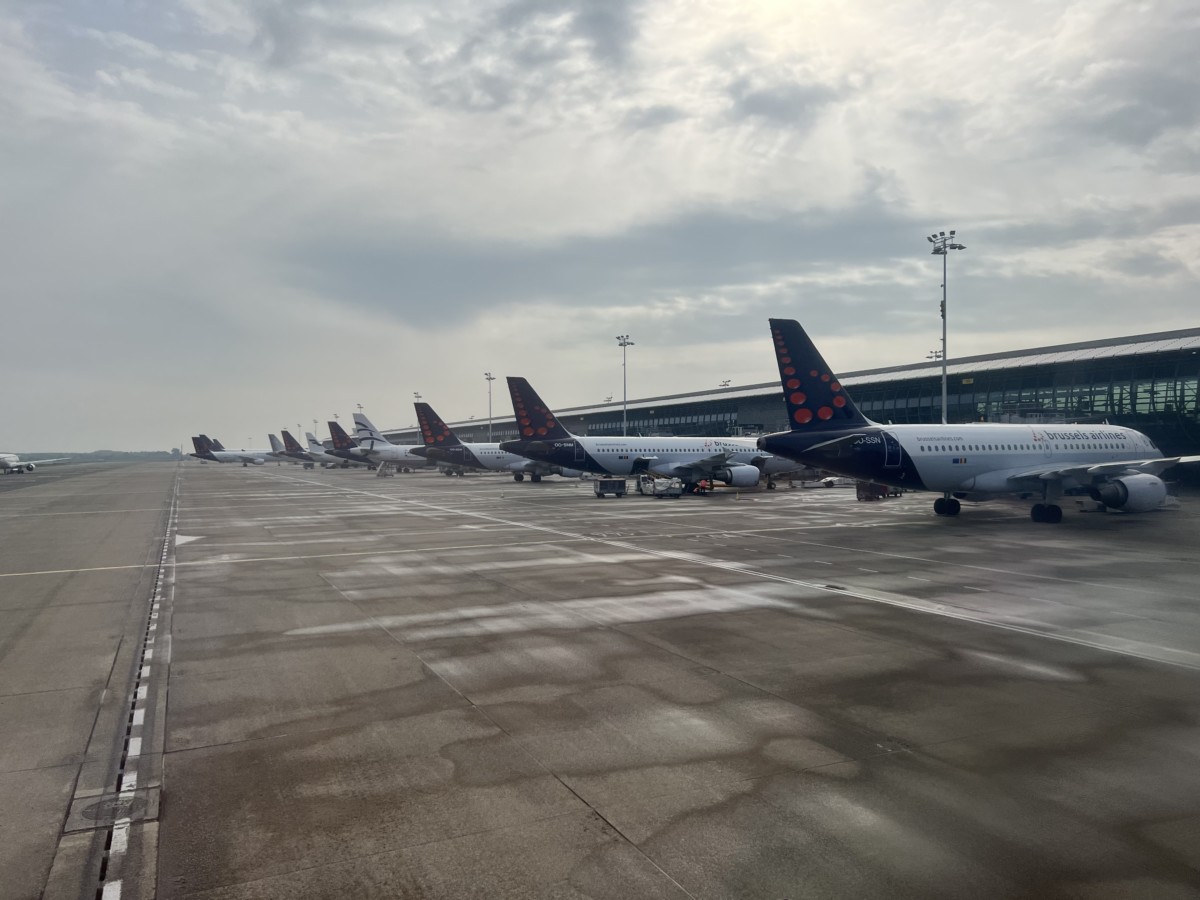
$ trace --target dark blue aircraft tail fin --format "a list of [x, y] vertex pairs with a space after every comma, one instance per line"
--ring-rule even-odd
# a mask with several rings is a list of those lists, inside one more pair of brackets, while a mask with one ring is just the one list
[[452, 430], [427, 402], [418, 402], [414, 404], [423, 441], [426, 447], [447, 448], [461, 446], [461, 441]]
[[334, 450], [353, 450], [357, 448], [357, 444], [353, 441], [336, 420], [327, 422], [331, 435]]
[[789, 319], [769, 319], [790, 428], [794, 431], [812, 431], [861, 427], [871, 423], [857, 408], [800, 324]]
[[192, 436], [192, 439], [196, 456], [204, 456], [210, 454], [212, 449], [211, 445], [211, 441], [206, 435]]
[[560, 424], [552, 410], [547, 406], [524, 378], [508, 376], [507, 380], [519, 432], [522, 440], [562, 440], [575, 437]]
[[217, 451], [225, 451], [226, 448], [223, 445], [218, 439], [210, 438], [204, 435], [200, 435], [211, 445], [210, 449]]
[[292, 453], [303, 452], [303, 449], [294, 436], [287, 430], [283, 430], [281, 433], [284, 443], [285, 452]]

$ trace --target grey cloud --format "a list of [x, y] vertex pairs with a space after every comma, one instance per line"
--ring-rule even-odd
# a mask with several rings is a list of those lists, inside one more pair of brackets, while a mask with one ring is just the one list
[[740, 117], [759, 117], [794, 126], [803, 127], [809, 126], [825, 106], [838, 99], [839, 94], [827, 85], [815, 83], [785, 83], [763, 88], [753, 88], [743, 79], [730, 86], [729, 94], [733, 100], [733, 115]]
[[974, 232], [988, 242], [1011, 248], [1055, 247], [1088, 240], [1101, 239], [1119, 240], [1153, 234], [1161, 229], [1200, 224], [1200, 198], [1183, 196], [1177, 199], [1137, 204], [1110, 202], [1101, 205], [1064, 211], [1055, 219], [1033, 218], [1024, 223], [996, 225], [981, 223]]
[[307, 4], [299, 5], [281, 0], [261, 0], [248, 7], [256, 21], [257, 31], [251, 46], [263, 53], [268, 64], [287, 67], [318, 57], [337, 47], [372, 48], [400, 44], [401, 36], [388, 29], [365, 23], [363, 19], [354, 17], [354, 12], [378, 5], [372, 2], [321, 2], [310, 0]]
[[570, 15], [569, 37], [584, 39], [591, 49], [592, 59], [607, 64], [620, 64], [626, 60], [629, 47], [637, 37], [636, 18], [641, 3], [630, 0], [607, 0], [600, 2], [593, 0], [574, 0], [565, 4], [559, 0], [517, 0], [503, 7], [494, 18], [495, 26], [513, 36], [519, 38], [540, 20], [556, 19], [566, 13]]
[[[430, 329], [454, 328], [485, 308], [518, 310], [529, 301], [551, 301], [562, 306], [565, 315], [574, 307], [592, 309], [642, 303], [663, 303], [673, 297], [720, 293], [719, 284], [736, 286], [772, 280], [783, 272], [812, 273], [860, 263], [865, 256], [920, 254], [921, 227], [872, 208], [862, 207], [819, 218], [775, 215], [755, 217], [717, 210], [695, 213], [612, 236], [578, 238], [550, 247], [490, 244], [463, 244], [443, 235], [389, 235], [382, 238], [372, 229], [338, 229], [281, 249], [280, 264], [294, 282]], [[857, 288], [841, 287], [839, 295], [853, 299]]]
[[1141, 67], [1107, 78], [1097, 84], [1084, 98], [1078, 113], [1081, 126], [1088, 131], [1117, 143], [1140, 147], [1150, 144], [1164, 132], [1174, 128], [1192, 129], [1200, 122], [1200, 98], [1194, 73], [1186, 75]]
[[656, 106], [642, 107], [631, 111], [625, 118], [625, 126], [632, 130], [653, 129], [668, 125], [685, 118], [687, 113], [676, 107], [668, 105], [654, 105]]

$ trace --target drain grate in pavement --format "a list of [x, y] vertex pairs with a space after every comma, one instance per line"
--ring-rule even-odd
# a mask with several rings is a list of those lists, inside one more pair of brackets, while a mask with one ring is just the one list
[[159, 788], [147, 788], [130, 792], [112, 793], [80, 798], [73, 803], [63, 832], [68, 833], [110, 827], [119, 819], [127, 819], [133, 822], [158, 818]]

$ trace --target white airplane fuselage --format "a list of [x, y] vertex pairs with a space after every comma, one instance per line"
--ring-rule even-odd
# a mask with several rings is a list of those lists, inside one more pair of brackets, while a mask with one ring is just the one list
[[940, 492], [957, 491], [992, 493], [1010, 492], [1009, 479], [1025, 471], [1050, 464], [1059, 468], [1088, 467], [1161, 455], [1152, 442], [1141, 432], [1120, 426], [1072, 425], [1038, 426], [981, 423], [958, 425], [872, 425], [847, 430], [854, 436], [838, 444], [829, 444], [826, 432], [809, 448], [804, 435], [790, 431], [762, 439], [766, 449], [793, 456], [840, 475]]
[[[568, 438], [506, 442], [503, 446], [536, 460], [560, 466], [605, 474], [628, 475], [648, 472], [662, 476], [699, 480], [710, 477], [740, 486], [749, 486], [757, 483], [761, 474], [770, 477], [801, 471], [806, 467], [789, 459], [761, 452], [751, 438], [691, 437], [596, 437], [572, 436]], [[723, 455], [726, 460], [713, 462]]]
[[264, 450], [210, 450], [211, 459], [221, 463], [240, 463], [250, 465], [264, 465], [267, 459], [275, 458], [272, 451]]
[[428, 462], [425, 458], [411, 453], [419, 445], [398, 445], [376, 438], [358, 436], [356, 439], [358, 443], [358, 452], [365, 459], [375, 462], [385, 462], [398, 463], [409, 466], [424, 466]]

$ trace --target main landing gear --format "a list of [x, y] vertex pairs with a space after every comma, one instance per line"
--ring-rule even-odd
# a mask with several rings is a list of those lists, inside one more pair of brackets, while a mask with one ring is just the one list
[[1055, 504], [1049, 504], [1037, 503], [1031, 509], [1030, 515], [1033, 522], [1051, 524], [1056, 524], [1062, 521], [1063, 513], [1062, 508]]
[[514, 482], [523, 482], [525, 477], [523, 473], [514, 473], [513, 478]]
[[952, 497], [943, 497], [935, 500], [934, 505], [934, 511], [936, 515], [950, 517], [957, 516], [961, 510], [961, 505], [959, 501]]

